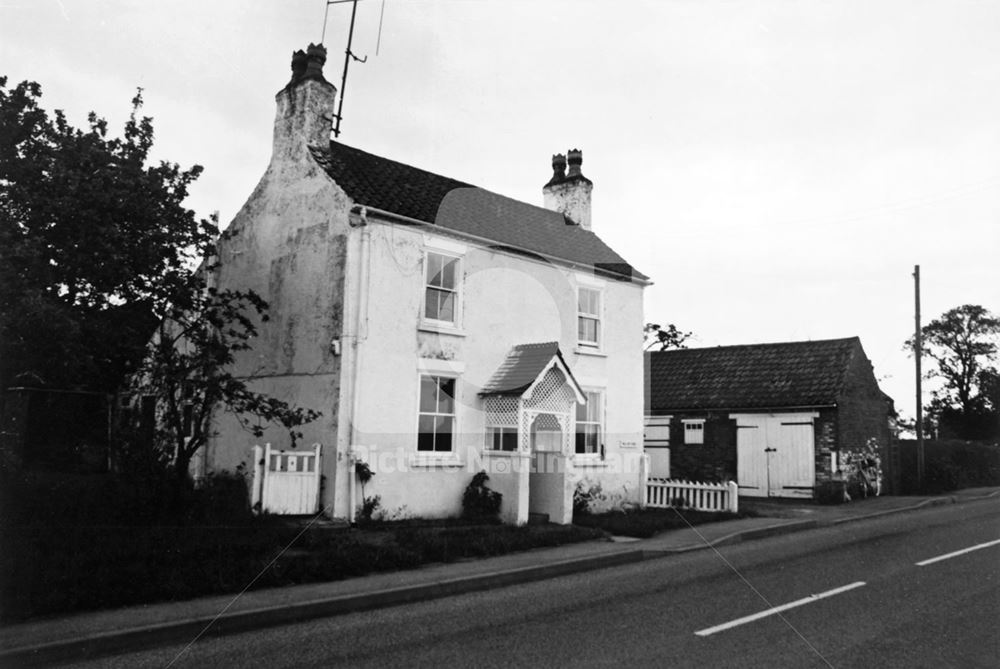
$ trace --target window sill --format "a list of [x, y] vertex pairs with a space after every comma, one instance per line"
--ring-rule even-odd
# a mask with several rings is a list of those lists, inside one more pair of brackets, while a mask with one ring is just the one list
[[418, 331], [430, 332], [449, 335], [459, 337], [465, 337], [467, 334], [465, 330], [456, 327], [452, 325], [442, 324], [429, 321], [421, 321], [418, 326]]
[[458, 456], [453, 453], [420, 453], [411, 455], [409, 459], [409, 466], [415, 468], [447, 468], [460, 467], [462, 463]]
[[584, 355], [589, 356], [606, 358], [608, 355], [597, 348], [582, 346], [578, 345], [575, 349], [575, 353], [579, 355]]
[[583, 454], [575, 454], [572, 459], [573, 465], [576, 467], [590, 467], [594, 468], [603, 467], [607, 467], [609, 464], [607, 460], [601, 459], [599, 455]]

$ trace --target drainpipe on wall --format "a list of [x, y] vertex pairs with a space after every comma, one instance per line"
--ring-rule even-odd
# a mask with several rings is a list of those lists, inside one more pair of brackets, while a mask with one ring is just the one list
[[360, 405], [358, 388], [361, 365], [362, 342], [367, 338], [367, 307], [369, 292], [371, 232], [368, 225], [366, 208], [356, 206], [351, 209], [360, 215], [361, 238], [359, 263], [360, 267], [356, 298], [356, 317], [354, 325], [352, 370], [350, 377], [351, 399], [349, 456], [349, 500], [348, 519], [351, 524], [355, 522], [356, 475], [355, 470], [356, 460], [355, 447], [358, 441], [359, 432], [357, 428], [357, 421]]

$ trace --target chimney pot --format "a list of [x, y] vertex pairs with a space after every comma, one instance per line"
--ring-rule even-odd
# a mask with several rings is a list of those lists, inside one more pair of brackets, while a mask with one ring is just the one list
[[307, 55], [303, 50], [298, 50], [292, 53], [291, 68], [292, 72], [291, 83], [297, 82], [299, 80], [304, 76], [307, 66]]
[[572, 149], [568, 151], [567, 160], [569, 166], [568, 177], [574, 177], [583, 176], [581, 171], [582, 159], [582, 151], [578, 149]]
[[556, 154], [552, 156], [552, 163], [553, 175], [547, 185], [555, 184], [563, 181], [566, 177], [566, 157], [562, 154]]
[[322, 69], [326, 61], [327, 51], [325, 47], [321, 44], [317, 45], [310, 43], [307, 50], [307, 66], [305, 76], [324, 80], [322, 72]]
[[[568, 223], [579, 226], [587, 230], [591, 230], [591, 193], [594, 184], [581, 173], [582, 151], [578, 149], [571, 149], [567, 155], [557, 154], [552, 157], [553, 177], [543, 188], [544, 206], [563, 215]], [[568, 174], [566, 171], [567, 163], [569, 167]]]

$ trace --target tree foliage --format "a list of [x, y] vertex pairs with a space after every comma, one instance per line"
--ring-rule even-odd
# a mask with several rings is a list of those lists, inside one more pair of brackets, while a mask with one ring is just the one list
[[172, 163], [147, 164], [154, 137], [151, 118], [139, 115], [142, 105], [141, 88], [132, 101], [132, 110], [121, 137], [109, 137], [107, 122], [91, 111], [85, 129], [74, 128], [59, 109], [50, 116], [39, 104], [42, 93], [39, 84], [25, 81], [8, 90], [6, 78], [0, 77], [0, 340], [0, 388], [25, 377], [35, 384], [110, 391], [118, 384], [139, 355], [154, 326], [148, 306], [154, 295], [177, 289], [177, 268], [193, 264], [196, 254], [218, 234], [213, 222], [199, 219], [182, 205], [190, 186], [203, 170], [199, 165], [185, 170]]
[[647, 323], [643, 329], [645, 343], [644, 350], [654, 349], [660, 351], [667, 350], [672, 348], [679, 349], [687, 348], [686, 341], [692, 336], [692, 332], [683, 332], [677, 329], [674, 324], [668, 324], [665, 329], [661, 325], [653, 323]]
[[182, 204], [202, 169], [199, 165], [186, 170], [172, 163], [147, 164], [153, 141], [152, 119], [138, 116], [142, 105], [141, 89], [132, 101], [132, 111], [121, 138], [108, 137], [107, 123], [91, 112], [86, 130], [72, 127], [60, 110], [49, 116], [39, 105], [41, 86], [27, 81], [7, 90], [5, 78], [0, 78], [0, 375], [0, 389], [21, 378], [56, 387], [84, 387], [112, 392], [128, 380], [134, 394], [155, 401], [154, 451], [172, 464], [180, 479], [186, 478], [192, 457], [211, 437], [213, 415], [228, 410], [257, 437], [272, 423], [286, 427], [295, 441], [298, 427], [320, 415], [252, 390], [232, 369], [236, 356], [250, 348], [259, 322], [266, 321], [266, 302], [252, 291], [218, 290], [211, 285], [218, 227], [216, 219], [200, 219]]
[[300, 434], [296, 428], [317, 418], [319, 412], [292, 406], [282, 400], [251, 390], [246, 381], [233, 373], [236, 354], [250, 349], [257, 332], [255, 321], [267, 321], [267, 304], [253, 291], [217, 290], [203, 278], [211, 275], [214, 268], [208, 264], [187, 276], [191, 288], [174, 298], [154, 301], [153, 310], [158, 322], [155, 336], [151, 338], [137, 373], [133, 376], [132, 391], [136, 396], [156, 397], [158, 417], [154, 443], [159, 453], [167, 454], [179, 476], [186, 476], [191, 460], [213, 435], [212, 424], [217, 411], [229, 411], [245, 429], [260, 438], [269, 424], [281, 425], [289, 432], [293, 447]]
[[[934, 365], [927, 373], [927, 378], [940, 378], [943, 383], [942, 389], [935, 392], [931, 404], [926, 408], [944, 429], [963, 439], [997, 437], [997, 424], [1000, 413], [997, 395], [998, 371], [996, 367], [1000, 319], [980, 305], [963, 305], [951, 309], [921, 328], [923, 356], [932, 360]], [[904, 345], [912, 352], [915, 338], [911, 337]]]

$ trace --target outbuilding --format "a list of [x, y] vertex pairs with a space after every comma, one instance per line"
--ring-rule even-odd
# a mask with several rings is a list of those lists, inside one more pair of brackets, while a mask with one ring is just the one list
[[818, 484], [829, 479], [850, 477], [863, 469], [869, 476], [889, 462], [891, 399], [880, 390], [871, 365], [858, 337], [838, 339], [674, 350], [647, 353], [645, 368], [646, 423], [645, 446], [650, 458], [650, 476], [705, 481], [736, 480], [741, 497], [812, 497]]

